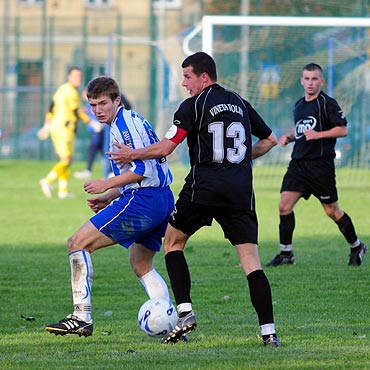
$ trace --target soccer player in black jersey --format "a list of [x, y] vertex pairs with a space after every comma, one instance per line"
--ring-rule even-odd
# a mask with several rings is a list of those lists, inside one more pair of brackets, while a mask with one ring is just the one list
[[346, 136], [348, 132], [347, 127], [347, 121], [343, 112], [336, 100], [321, 91], [324, 81], [322, 68], [318, 64], [310, 63], [303, 67], [301, 78], [301, 83], [305, 92], [305, 96], [299, 99], [296, 103], [293, 110], [295, 126], [295, 130], [279, 139], [279, 143], [284, 146], [291, 142], [295, 142], [287, 171], [283, 179], [279, 206], [280, 218], [279, 230], [280, 246], [280, 252], [266, 266], [278, 266], [284, 264], [293, 264], [295, 260], [293, 252], [292, 238], [295, 225], [294, 207], [300, 198], [308, 199], [312, 193], [320, 201], [326, 214], [335, 222], [348, 243], [350, 248], [349, 266], [360, 266], [367, 248], [365, 244], [358, 239], [355, 229], [350, 217], [338, 206], [338, 197], [335, 178], [335, 167], [334, 163], [336, 138]]
[[[144, 159], [164, 157], [173, 152], [177, 145], [187, 138], [191, 167], [166, 231], [164, 246], [166, 266], [175, 298], [179, 315], [179, 321], [176, 327], [168, 336], [163, 338], [162, 343], [177, 343], [185, 333], [193, 331], [197, 326], [190, 295], [191, 281], [188, 267], [183, 251], [188, 238], [204, 226], [210, 226], [213, 219], [219, 223], [226, 237], [236, 248], [243, 271], [247, 278], [251, 301], [257, 313], [262, 337], [265, 345], [276, 347], [281, 345], [276, 335], [273, 314], [271, 291], [268, 279], [262, 269], [258, 253], [257, 241], [258, 227], [252, 181], [252, 160], [264, 154], [277, 144], [277, 138], [259, 115], [249, 103], [236, 93], [225, 89], [217, 83], [216, 65], [212, 57], [200, 51], [186, 58], [182, 63], [183, 73], [183, 85], [192, 96], [183, 101], [175, 113], [172, 126], [161, 141], [142, 149], [132, 150], [128, 146], [117, 145], [118, 151], [109, 152], [112, 159], [123, 164], [138, 158]], [[252, 135], [259, 139], [252, 146]]]

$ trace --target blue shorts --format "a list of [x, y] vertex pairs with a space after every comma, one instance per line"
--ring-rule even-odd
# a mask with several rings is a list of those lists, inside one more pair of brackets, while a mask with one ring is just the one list
[[138, 189], [125, 191], [119, 198], [89, 219], [98, 230], [124, 247], [128, 248], [134, 243], [138, 243], [153, 251], [159, 251], [161, 247], [162, 241], [170, 215], [174, 208], [174, 198], [170, 187], [161, 188], [157, 187], [148, 187]]

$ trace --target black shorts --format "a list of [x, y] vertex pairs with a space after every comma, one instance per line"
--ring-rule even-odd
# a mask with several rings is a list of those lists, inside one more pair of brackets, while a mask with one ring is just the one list
[[175, 209], [169, 220], [170, 225], [188, 235], [191, 235], [204, 226], [211, 226], [213, 218], [220, 225], [224, 233], [225, 238], [229, 240], [233, 246], [246, 243], [258, 244], [258, 221], [255, 211], [250, 211], [238, 210], [222, 207], [198, 204], [179, 198], [176, 204]]
[[326, 159], [312, 160], [291, 160], [283, 180], [280, 192], [287, 191], [301, 192], [303, 197], [307, 200], [312, 193], [321, 203], [328, 204], [335, 203], [338, 199], [338, 195], [336, 185], [336, 180], [334, 160], [330, 158]]

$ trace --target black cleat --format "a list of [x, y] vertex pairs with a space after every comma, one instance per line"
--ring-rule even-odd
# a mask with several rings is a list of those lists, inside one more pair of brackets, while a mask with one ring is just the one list
[[291, 254], [283, 254], [281, 253], [276, 255], [271, 261], [266, 264], [267, 267], [274, 267], [286, 264], [294, 264], [295, 262], [295, 258], [293, 252], [289, 253]]
[[195, 330], [197, 325], [194, 313], [193, 311], [190, 311], [187, 315], [183, 317], [179, 317], [179, 321], [175, 327], [166, 337], [162, 338], [161, 343], [163, 344], [167, 344], [176, 343], [180, 341], [187, 342], [188, 340], [187, 336], [185, 334], [191, 332]]
[[363, 257], [366, 252], [367, 248], [367, 246], [363, 243], [361, 241], [360, 246], [359, 246], [350, 250], [352, 251], [350, 252], [348, 265], [351, 266], [360, 266], [362, 263]]
[[59, 322], [54, 324], [50, 324], [45, 327], [45, 330], [56, 335], [61, 335], [63, 336], [67, 334], [76, 334], [80, 336], [91, 336], [93, 332], [93, 322], [87, 322], [79, 320], [79, 318], [70, 314], [66, 318], [59, 321]]
[[265, 346], [276, 347], [280, 347], [281, 345], [280, 341], [276, 335], [271, 334], [268, 338], [263, 341], [264, 345]]

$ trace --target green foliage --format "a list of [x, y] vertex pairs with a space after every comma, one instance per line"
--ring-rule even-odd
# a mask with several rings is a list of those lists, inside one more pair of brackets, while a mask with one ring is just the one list
[[[147, 297], [129, 267], [127, 251], [117, 245], [98, 251], [92, 256], [94, 267], [93, 299], [94, 335], [85, 339], [71, 335], [63, 337], [52, 335], [43, 330], [46, 324], [58, 321], [71, 311], [70, 273], [65, 240], [92, 214], [84, 202], [88, 196], [83, 192], [80, 180], [71, 179], [71, 189], [77, 196], [73, 200], [43, 199], [37, 182], [47, 171], [51, 163], [27, 161], [0, 162], [1, 183], [0, 212], [1, 237], [0, 280], [0, 369], [7, 369], [213, 369], [241, 369], [245, 370], [290, 369], [367, 369], [370, 362], [369, 343], [370, 318], [368, 314], [368, 255], [360, 268], [348, 268], [348, 247], [334, 223], [327, 218], [316, 200], [301, 201], [297, 206], [295, 240], [297, 265], [266, 269], [272, 289], [277, 330], [283, 344], [281, 348], [264, 348], [260, 339], [257, 319], [250, 302], [245, 278], [242, 274], [234, 248], [225, 240], [217, 224], [202, 230], [190, 239], [186, 252], [192, 277], [192, 295], [199, 325], [197, 331], [189, 335], [190, 342], [166, 346], [158, 344], [158, 340], [145, 336], [137, 326], [137, 311]], [[255, 168], [256, 193], [260, 228], [260, 255], [264, 265], [278, 250], [278, 219], [277, 208], [282, 168], [270, 169], [275, 174], [266, 185], [264, 168]], [[360, 237], [369, 244], [368, 226], [370, 197], [367, 185], [361, 186], [340, 188], [340, 204], [353, 219]], [[174, 191], [178, 192], [187, 169], [172, 165], [175, 176]], [[167, 279], [162, 252], [155, 259], [156, 268]], [[96, 166], [94, 177], [101, 177], [102, 170]], [[75, 163], [73, 170], [83, 169], [83, 163]], [[36, 318], [32, 321], [22, 320], [21, 316]]]

